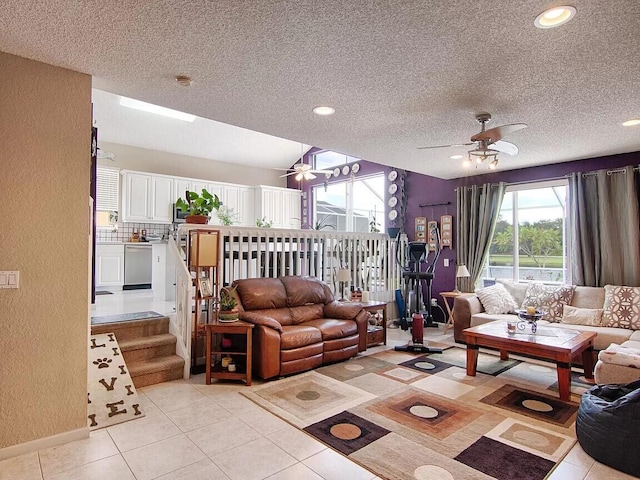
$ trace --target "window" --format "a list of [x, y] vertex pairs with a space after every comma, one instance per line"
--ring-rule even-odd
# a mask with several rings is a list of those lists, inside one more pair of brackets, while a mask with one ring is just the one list
[[385, 231], [384, 214], [384, 174], [372, 176], [314, 187], [315, 217], [313, 228], [318, 229], [330, 228], [339, 231], [358, 232]]
[[326, 151], [324, 152], [318, 153], [313, 156], [314, 158], [313, 165], [314, 163], [314, 169], [331, 169], [332, 167], [339, 166], [349, 163], [359, 161], [360, 159], [343, 154], [331, 151]]
[[507, 188], [491, 245], [489, 257], [484, 274], [484, 278], [494, 278], [511, 279], [515, 281], [540, 281], [548, 283], [570, 282], [567, 252], [566, 217], [566, 210], [568, 191], [568, 182], [564, 180], [512, 186]]
[[96, 180], [96, 226], [104, 228], [113, 228], [117, 223], [117, 218], [120, 174], [118, 169], [101, 167], [97, 167]]

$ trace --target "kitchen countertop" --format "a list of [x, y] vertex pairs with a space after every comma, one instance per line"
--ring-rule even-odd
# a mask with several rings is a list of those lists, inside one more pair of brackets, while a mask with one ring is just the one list
[[154, 244], [164, 244], [168, 243], [167, 240], [160, 240], [156, 241], [140, 242], [118, 241], [97, 241], [96, 244], [99, 245], [134, 245], [143, 246], [147, 245], [150, 246]]

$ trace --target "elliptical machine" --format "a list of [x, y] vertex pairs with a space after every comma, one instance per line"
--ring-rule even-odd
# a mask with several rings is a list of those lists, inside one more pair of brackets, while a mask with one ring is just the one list
[[[409, 329], [408, 317], [411, 316], [411, 325], [412, 341], [406, 345], [394, 347], [396, 351], [427, 353], [442, 353], [442, 348], [430, 347], [424, 343], [424, 327], [438, 328], [438, 324], [433, 321], [431, 299], [431, 286], [434, 276], [435, 266], [440, 254], [440, 240], [439, 231], [435, 227], [436, 246], [435, 255], [424, 272], [421, 267], [428, 262], [427, 244], [423, 242], [408, 242], [408, 266], [402, 271], [402, 276], [405, 281], [405, 300], [407, 312], [401, 319], [400, 326], [405, 331]], [[424, 282], [428, 301], [424, 303], [426, 310], [421, 312], [420, 306], [422, 301], [422, 286]]]

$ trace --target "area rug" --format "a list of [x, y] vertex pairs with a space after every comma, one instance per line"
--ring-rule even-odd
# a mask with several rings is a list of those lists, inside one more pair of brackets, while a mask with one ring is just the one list
[[163, 317], [165, 316], [155, 311], [145, 311], [143, 312], [137, 312], [113, 315], [99, 316], [91, 317], [91, 324], [94, 325], [110, 323], [124, 322], [125, 321], [140, 320]]
[[457, 479], [543, 480], [575, 443], [574, 425], [578, 404], [559, 400], [555, 391], [555, 368], [551, 365], [514, 360], [502, 361], [496, 356], [480, 352], [478, 365], [484, 364], [486, 372], [470, 378], [459, 364], [466, 351], [454, 346], [441, 354], [417, 355], [386, 351], [323, 367], [313, 371], [264, 384], [241, 393], [267, 410], [281, 417], [382, 478], [391, 479]]
[[144, 416], [135, 388], [114, 334], [108, 333], [90, 336], [88, 363], [88, 426], [92, 430], [106, 427]]

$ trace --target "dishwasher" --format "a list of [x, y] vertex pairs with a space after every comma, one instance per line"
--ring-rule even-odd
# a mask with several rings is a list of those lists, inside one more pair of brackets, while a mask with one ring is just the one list
[[152, 281], [152, 245], [125, 245], [124, 272], [124, 283], [123, 290], [144, 289], [150, 289]]

